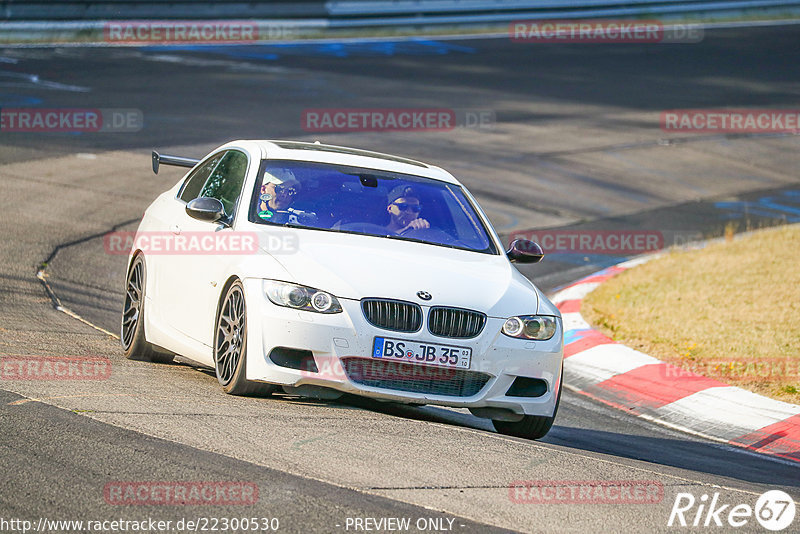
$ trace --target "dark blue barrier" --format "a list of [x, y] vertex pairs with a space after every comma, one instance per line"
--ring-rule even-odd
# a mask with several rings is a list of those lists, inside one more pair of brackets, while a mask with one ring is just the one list
[[334, 0], [325, 2], [320, 0], [218, 0], [212, 1], [180, 0], [0, 0], [0, 21], [85, 21], [151, 19], [289, 19], [301, 21], [305, 19], [328, 20], [331, 27], [476, 23], [496, 23], [525, 18], [534, 19], [646, 16], [653, 18], [665, 15], [771, 10], [793, 11], [800, 7], [800, 0]]

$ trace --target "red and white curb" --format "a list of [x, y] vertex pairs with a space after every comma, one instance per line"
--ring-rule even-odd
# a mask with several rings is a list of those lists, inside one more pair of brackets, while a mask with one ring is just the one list
[[667, 426], [762, 453], [800, 462], [800, 406], [771, 399], [677, 367], [615, 342], [590, 326], [579, 313], [583, 298], [603, 282], [623, 271], [649, 260], [653, 256], [645, 256], [605, 269], [565, 287], [551, 299], [562, 312], [565, 335], [564, 363], [565, 383], [569, 388], [603, 403]]

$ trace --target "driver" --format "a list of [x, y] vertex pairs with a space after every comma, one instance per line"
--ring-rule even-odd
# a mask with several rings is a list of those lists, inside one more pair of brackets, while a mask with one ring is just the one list
[[407, 185], [398, 186], [391, 190], [388, 196], [388, 200], [387, 211], [390, 215], [390, 222], [386, 229], [397, 234], [402, 234], [410, 230], [417, 230], [430, 228], [430, 224], [426, 219], [419, 217], [422, 209], [418, 195], [412, 187]]
[[291, 205], [301, 189], [301, 185], [290, 169], [271, 169], [265, 172], [260, 193], [258, 215], [263, 220], [280, 224], [287, 223], [299, 223], [298, 218], [311, 214], [291, 208]]

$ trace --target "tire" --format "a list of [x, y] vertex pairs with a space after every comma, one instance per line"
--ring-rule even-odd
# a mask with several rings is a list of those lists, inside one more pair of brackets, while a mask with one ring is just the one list
[[131, 360], [161, 363], [168, 363], [173, 360], [174, 354], [161, 351], [146, 340], [144, 331], [145, 295], [146, 268], [143, 256], [139, 254], [134, 258], [126, 278], [126, 294], [122, 312], [120, 334], [120, 341], [126, 358]]
[[274, 385], [246, 380], [247, 326], [245, 301], [243, 287], [240, 281], [236, 280], [228, 288], [221, 303], [215, 325], [214, 344], [214, 364], [216, 376], [224, 392], [231, 395], [267, 395], [276, 389]]
[[550, 430], [555, 420], [560, 402], [561, 394], [563, 387], [563, 367], [559, 385], [559, 389], [556, 402], [552, 416], [541, 416], [525, 415], [522, 420], [515, 422], [492, 420], [493, 425], [498, 432], [507, 435], [529, 439], [536, 440], [543, 438]]

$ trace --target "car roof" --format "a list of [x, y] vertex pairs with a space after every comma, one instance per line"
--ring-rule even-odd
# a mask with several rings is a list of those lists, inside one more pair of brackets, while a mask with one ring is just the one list
[[461, 184], [451, 174], [441, 168], [408, 158], [360, 149], [319, 143], [284, 140], [254, 140], [261, 148], [265, 158], [270, 159], [286, 159], [327, 163], [382, 170], [420, 176], [455, 184]]

